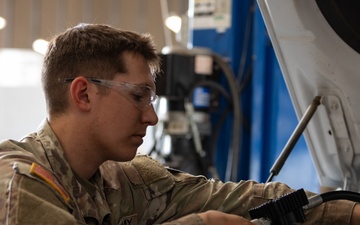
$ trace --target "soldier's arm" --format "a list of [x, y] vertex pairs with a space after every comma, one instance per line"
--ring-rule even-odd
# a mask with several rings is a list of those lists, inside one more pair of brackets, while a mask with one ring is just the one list
[[[154, 193], [154, 199], [150, 199], [145, 214], [140, 217], [144, 221], [151, 220], [158, 224], [204, 224], [203, 219], [210, 218], [209, 221], [214, 223], [214, 218], [220, 218], [227, 215], [221, 214], [215, 214], [214, 210], [240, 216], [250, 220], [249, 209], [290, 192], [294, 191], [285, 184], [276, 182], [265, 184], [258, 183], [253, 181], [241, 181], [237, 183], [231, 182], [224, 183], [219, 180], [209, 180], [202, 176], [196, 176], [176, 171], [160, 172], [165, 170], [162, 166], [155, 163], [144, 157], [135, 160], [132, 165], [139, 171], [140, 175], [148, 186], [150, 195], [145, 200], [151, 198], [151, 193]], [[330, 201], [306, 212], [306, 216], [308, 220], [307, 224], [339, 224], [349, 225], [354, 207], [355, 203], [347, 201]], [[167, 191], [160, 195], [160, 190]], [[172, 185], [167, 188], [163, 184]], [[309, 196], [314, 193], [306, 192]], [[141, 201], [138, 197], [136, 201]]]
[[[248, 210], [272, 199], [277, 198], [287, 193], [294, 191], [285, 184], [276, 182], [265, 184], [258, 183], [253, 181], [242, 181], [238, 183], [229, 182], [225, 183], [214, 180], [213, 181], [199, 178], [198, 182], [193, 184], [187, 185], [188, 179], [194, 179], [191, 175], [181, 174], [173, 174], [179, 180], [173, 193], [172, 202], [176, 202], [178, 208], [185, 213], [194, 212], [204, 212], [210, 210], [219, 210], [228, 213], [242, 216], [250, 220]], [[307, 219], [306, 224], [336, 224], [349, 225], [352, 217], [354, 218], [353, 221], [359, 221], [357, 204], [353, 213], [355, 202], [340, 200], [325, 203], [315, 208], [305, 212]], [[309, 197], [315, 193], [306, 192]]]

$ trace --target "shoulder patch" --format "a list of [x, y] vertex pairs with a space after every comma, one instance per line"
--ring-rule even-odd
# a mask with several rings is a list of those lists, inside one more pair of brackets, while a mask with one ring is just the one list
[[155, 160], [147, 156], [143, 155], [139, 155], [133, 159], [132, 163], [139, 172], [141, 175], [146, 185], [147, 184], [148, 185], [157, 181], [160, 180], [164, 179], [171, 176], [171, 174], [165, 167]]
[[70, 201], [70, 197], [68, 194], [61, 186], [58, 182], [53, 176], [53, 175], [44, 169], [39, 165], [33, 162], [29, 170], [30, 174], [35, 175], [42, 179], [52, 187], [64, 198], [66, 202], [68, 202]]
[[132, 161], [125, 166], [123, 168], [129, 179], [136, 186], [145, 188], [146, 190], [145, 192], [147, 197], [150, 198], [158, 196], [168, 191], [174, 187], [175, 181], [173, 175], [161, 164], [155, 160], [148, 156], [144, 155], [137, 155]]

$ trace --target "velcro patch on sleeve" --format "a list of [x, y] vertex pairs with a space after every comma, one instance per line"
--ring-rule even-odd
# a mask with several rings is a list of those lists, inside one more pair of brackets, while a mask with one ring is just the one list
[[174, 176], [162, 165], [153, 159], [148, 156], [144, 155], [137, 155], [131, 162], [130, 164], [124, 164], [123, 168], [130, 181], [136, 186], [141, 187], [145, 187], [145, 196], [149, 199], [159, 196], [167, 192], [173, 188], [175, 184]]
[[143, 155], [139, 155], [133, 159], [132, 163], [139, 172], [144, 180], [145, 184], [149, 185], [160, 180], [162, 180], [168, 178], [172, 179], [172, 175], [170, 172], [169, 173], [165, 167], [153, 159], [147, 156]]
[[52, 187], [64, 198], [66, 202], [68, 202], [70, 201], [70, 197], [67, 192], [63, 189], [56, 179], [47, 171], [37, 164], [36, 163], [32, 163], [32, 165], [30, 168], [30, 173], [39, 177], [42, 179]]

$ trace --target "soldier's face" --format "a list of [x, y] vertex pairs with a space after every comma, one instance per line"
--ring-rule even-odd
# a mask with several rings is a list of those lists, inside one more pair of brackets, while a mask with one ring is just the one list
[[[111, 88], [108, 88], [108, 94], [99, 98], [99, 102], [94, 110], [95, 115], [93, 123], [93, 137], [97, 139], [97, 144], [99, 144], [99, 152], [106, 160], [126, 161], [131, 160], [135, 155], [139, 146], [143, 143], [143, 139], [146, 133], [147, 126], [156, 124], [158, 120], [157, 116], [152, 105], [143, 111], [127, 96]], [[124, 55], [126, 64], [128, 69], [127, 73], [118, 75], [112, 80], [117, 82], [133, 84], [139, 84], [149, 86], [153, 91], [155, 85], [146, 61], [141, 55], [136, 55], [132, 53], [125, 53]], [[135, 98], [138, 96], [131, 96]]]

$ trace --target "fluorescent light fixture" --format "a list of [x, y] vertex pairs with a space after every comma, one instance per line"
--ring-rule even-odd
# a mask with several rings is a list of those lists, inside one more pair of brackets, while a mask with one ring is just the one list
[[42, 39], [38, 39], [34, 41], [32, 45], [33, 50], [38, 53], [45, 55], [48, 45], [48, 41]]
[[6, 27], [6, 20], [2, 17], [0, 17], [0, 30]]
[[174, 15], [167, 17], [165, 20], [165, 25], [171, 30], [176, 33], [180, 32], [181, 26], [182, 21], [180, 17], [176, 15]]

